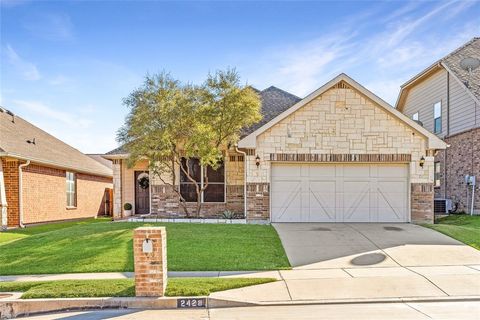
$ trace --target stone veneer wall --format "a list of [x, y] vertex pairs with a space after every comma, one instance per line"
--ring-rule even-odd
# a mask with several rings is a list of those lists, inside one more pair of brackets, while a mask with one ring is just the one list
[[[409, 176], [411, 184], [433, 184], [433, 156], [427, 155], [426, 144], [426, 138], [357, 91], [343, 83], [333, 87], [295, 112], [279, 122], [257, 137], [257, 148], [254, 154], [247, 156], [247, 185], [258, 184], [269, 185], [272, 154], [309, 154], [328, 155], [337, 154], [341, 155], [358, 154], [374, 155], [383, 154], [389, 155], [398, 154], [411, 154]], [[248, 205], [247, 218], [260, 216], [267, 217], [271, 214], [266, 208], [260, 215], [258, 211], [259, 201], [254, 205]], [[412, 197], [412, 206], [417, 206], [416, 201], [421, 201], [424, 207], [425, 197]], [[419, 161], [422, 156], [425, 157], [425, 165], [420, 168]], [[261, 159], [258, 167], [254, 164], [257, 154]], [[433, 208], [433, 187], [432, 190], [432, 200], [428, 205]], [[268, 194], [263, 194], [262, 198], [268, 198]]]
[[[475, 197], [474, 206], [476, 212], [480, 212], [480, 128], [476, 128], [468, 131], [445, 138], [445, 142], [451, 146], [448, 149], [439, 151], [434, 160], [440, 162], [441, 168], [440, 180], [441, 182], [440, 187], [435, 188], [435, 197], [440, 198], [449, 198], [455, 203], [459, 203], [458, 211], [469, 211], [471, 204], [471, 198], [467, 196], [467, 186], [464, 179], [465, 175], [475, 175], [477, 178], [477, 185], [475, 191]], [[471, 192], [471, 187], [468, 191]]]

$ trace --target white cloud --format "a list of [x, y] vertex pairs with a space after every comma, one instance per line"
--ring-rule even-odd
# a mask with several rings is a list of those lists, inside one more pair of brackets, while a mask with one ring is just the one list
[[39, 80], [41, 77], [40, 73], [37, 68], [35, 64], [25, 60], [19, 56], [17, 52], [7, 43], [5, 53], [9, 63], [16, 68], [21, 75], [23, 79], [31, 81]]
[[51, 85], [55, 86], [59, 86], [67, 83], [71, 81], [71, 79], [65, 76], [60, 74], [61, 75], [57, 75], [49, 79], [48, 83]]
[[[448, 20], [465, 11], [472, 4], [452, 1], [443, 3], [432, 2], [428, 3], [407, 3], [385, 18], [373, 17], [369, 14], [360, 13], [358, 17], [350, 17], [347, 22], [339, 22], [340, 28], [336, 27], [330, 32], [326, 31], [316, 40], [271, 48], [263, 52], [251, 67], [243, 72], [250, 74], [250, 82], [260, 88], [259, 82], [266, 86], [273, 84], [300, 96], [305, 96], [341, 72], [351, 75], [389, 103], [394, 104], [401, 84], [425, 68], [473, 37], [480, 30], [476, 21], [460, 20], [454, 24]], [[379, 30], [373, 34], [371, 30]]]
[[62, 123], [75, 128], [80, 128], [84, 129], [90, 127], [92, 123], [91, 119], [81, 117], [73, 113], [69, 113], [57, 110], [40, 102], [36, 101], [13, 100], [13, 105], [37, 114], [37, 116], [41, 116], [41, 117], [62, 122]]
[[28, 17], [23, 23], [23, 27], [32, 34], [40, 38], [56, 41], [70, 40], [73, 39], [73, 25], [71, 21], [70, 16], [64, 13], [51, 13], [37, 13]]

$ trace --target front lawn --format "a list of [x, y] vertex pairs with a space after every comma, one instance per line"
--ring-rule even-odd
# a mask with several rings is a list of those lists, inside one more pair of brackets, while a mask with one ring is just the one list
[[[50, 298], [69, 298], [92, 297], [131, 297], [135, 296], [134, 279], [110, 279], [106, 280], [71, 280], [49, 281], [15, 282], [0, 282], [0, 292], [23, 292], [21, 299]], [[170, 278], [167, 287], [165, 294], [167, 296], [193, 296], [208, 295], [213, 292], [272, 282], [277, 280], [269, 278]]]
[[[255, 270], [286, 269], [290, 267], [279, 238], [274, 228], [268, 225], [195, 224], [179, 223], [152, 223], [104, 222], [76, 224], [63, 228], [51, 229], [36, 233], [35, 228], [45, 228], [44, 226], [34, 227], [23, 230], [0, 233], [0, 275], [93, 272], [133, 271], [132, 229], [144, 225], [166, 226], [167, 230], [168, 260], [168, 269], [172, 271]], [[22, 236], [16, 240], [2, 243], [2, 237], [11, 237], [12, 233]], [[26, 236], [23, 232], [30, 231]]]
[[423, 226], [425, 226], [433, 229], [449, 236], [475, 248], [480, 250], [480, 216], [472, 216], [464, 214], [453, 214], [446, 217], [441, 218], [436, 221], [436, 224], [427, 224]]

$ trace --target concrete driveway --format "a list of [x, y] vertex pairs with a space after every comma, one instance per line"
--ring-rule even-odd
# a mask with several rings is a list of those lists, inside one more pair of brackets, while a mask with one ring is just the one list
[[300, 269], [349, 268], [380, 267], [411, 267], [434, 266], [460, 266], [480, 264], [480, 251], [433, 230], [412, 224], [347, 223], [283, 223], [274, 225], [279, 235], [292, 267]]
[[[317, 301], [356, 301], [394, 299], [460, 299], [466, 297], [480, 298], [480, 251], [459, 242], [435, 231], [411, 224], [369, 224], [284, 223], [273, 225], [277, 230], [293, 269], [278, 271], [277, 282], [214, 293], [210, 296], [217, 298], [247, 301], [257, 303], [299, 303]], [[244, 276], [270, 276], [265, 273]]]

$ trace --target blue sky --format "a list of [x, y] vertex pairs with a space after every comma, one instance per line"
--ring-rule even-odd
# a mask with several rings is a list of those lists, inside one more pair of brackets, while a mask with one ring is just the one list
[[39, 1], [1, 0], [0, 104], [82, 151], [90, 153], [103, 153], [116, 147], [115, 136], [128, 111], [121, 100], [141, 84], [145, 74], [166, 70], [182, 81], [201, 82], [208, 72], [229, 67], [236, 67], [244, 81], [261, 89], [274, 85], [302, 97], [340, 73], [345, 72], [393, 105], [401, 84], [436, 60], [480, 33], [480, 2], [462, 1], [319, 2], [239, 2], [75, 1]]

